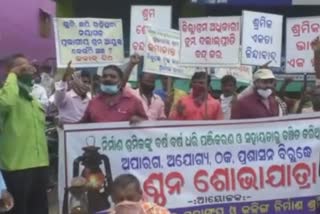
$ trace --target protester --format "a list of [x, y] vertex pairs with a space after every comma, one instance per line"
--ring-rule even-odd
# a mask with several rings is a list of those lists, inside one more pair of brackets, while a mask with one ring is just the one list
[[276, 80], [275, 77], [270, 69], [262, 68], [264, 69], [260, 69], [254, 73], [253, 81], [253, 87], [251, 92], [240, 98], [238, 98], [237, 102], [233, 105], [231, 113], [231, 119], [250, 119], [268, 117], [279, 116], [279, 105], [275, 98], [272, 94], [274, 93]]
[[[83, 116], [91, 98], [90, 89], [90, 74], [86, 72], [81, 72], [80, 77], [76, 75], [74, 70], [71, 66], [71, 62], [70, 62], [63, 77], [63, 79], [55, 84], [55, 105], [57, 106], [59, 113], [59, 121], [61, 124], [78, 122]], [[71, 89], [68, 92], [68, 87]]]
[[[182, 97], [187, 95], [187, 93], [186, 92], [175, 87], [174, 88], [174, 83], [175, 79], [171, 77], [165, 76], [161, 76], [161, 78], [162, 88], [158, 89], [155, 90], [154, 93], [161, 97], [161, 98], [165, 104], [165, 112], [166, 116], [169, 116], [171, 110], [174, 109], [177, 103]], [[172, 78], [171, 79], [171, 80], [168, 79]]]
[[49, 101], [46, 89], [40, 84], [41, 82], [41, 75], [39, 73], [35, 73], [34, 78], [34, 83], [32, 89], [31, 95], [38, 100], [38, 102], [45, 108], [43, 109], [47, 109], [49, 105]]
[[157, 205], [153, 203], [145, 202], [143, 200], [143, 192], [139, 181], [134, 175], [130, 174], [124, 174], [117, 177], [114, 181], [112, 187], [112, 194], [111, 192], [112, 199], [115, 205], [113, 209], [108, 210], [110, 214], [169, 214], [170, 212], [165, 208]]
[[223, 120], [223, 115], [219, 101], [210, 96], [208, 92], [208, 87], [210, 84], [210, 78], [208, 78], [206, 72], [196, 72], [193, 76], [191, 80], [191, 86], [192, 90], [191, 94], [183, 97], [179, 100], [176, 106], [173, 110], [170, 115], [170, 119], [175, 120]]
[[15, 206], [9, 213], [16, 214], [27, 214], [39, 213], [44, 214], [48, 213], [48, 204], [46, 188], [47, 187], [48, 153], [45, 132], [45, 117], [43, 108], [30, 94], [32, 87], [32, 80], [35, 69], [23, 55], [17, 54], [8, 59], [6, 67], [9, 72], [8, 76], [4, 85], [0, 90], [0, 113], [5, 117], [3, 131], [0, 136], [0, 167], [9, 192], [13, 195]]
[[139, 88], [137, 89], [133, 89], [129, 88], [125, 89], [127, 90], [137, 97], [141, 102], [147, 115], [149, 120], [161, 120], [166, 119], [164, 102], [162, 101], [161, 97], [153, 93], [155, 86], [156, 75], [149, 73], [142, 73], [139, 77]]
[[220, 99], [223, 115], [224, 113], [224, 119], [226, 120], [230, 119], [231, 115], [231, 113], [232, 105], [236, 102], [237, 98], [237, 92], [236, 94], [237, 84], [236, 80], [233, 76], [229, 75], [225, 75], [221, 80], [221, 89], [222, 93], [220, 97]]
[[109, 65], [103, 69], [101, 80], [100, 89], [101, 90], [100, 94], [93, 98], [90, 102], [81, 121], [81, 122], [86, 123], [105, 122], [128, 121], [135, 123], [148, 119], [148, 118], [143, 108], [141, 101], [132, 94], [127, 91], [123, 89], [124, 78], [123, 73], [120, 68], [114, 65]]
[[14, 201], [12, 195], [6, 190], [7, 188], [6, 186], [3, 178], [1, 172], [0, 173], [0, 213], [8, 211], [12, 209], [14, 205]]

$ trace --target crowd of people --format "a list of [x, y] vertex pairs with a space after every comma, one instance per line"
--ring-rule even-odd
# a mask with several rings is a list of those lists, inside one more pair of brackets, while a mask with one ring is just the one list
[[[185, 92], [175, 87], [173, 78], [146, 73], [139, 74], [137, 89], [132, 88], [128, 82], [132, 69], [142, 61], [140, 56], [136, 55], [131, 56], [130, 61], [124, 71], [114, 65], [105, 66], [101, 75], [93, 77], [89, 72], [74, 70], [70, 62], [60, 81], [55, 82], [53, 90], [47, 90], [42, 84], [41, 78], [43, 74], [22, 54], [17, 54], [8, 58], [6, 65], [7, 78], [0, 89], [0, 117], [2, 121], [0, 129], [0, 167], [1, 171], [0, 184], [0, 211], [17, 214], [48, 214], [47, 186], [47, 180], [49, 160], [47, 142], [45, 133], [46, 117], [56, 111], [57, 126], [61, 127], [65, 124], [128, 121], [133, 125], [146, 120], [219, 120], [250, 119], [270, 117], [278, 117], [287, 115], [320, 110], [320, 89], [316, 87], [320, 84], [320, 42], [318, 38], [313, 43], [315, 58], [316, 86], [312, 88], [304, 86], [299, 99], [293, 99], [286, 96], [285, 89], [292, 80], [286, 79], [280, 90], [276, 90], [277, 81], [271, 69], [266, 65], [260, 67], [253, 73], [253, 82], [242, 92], [237, 91], [237, 81], [233, 76], [227, 75], [221, 79], [221, 92], [219, 96], [210, 88], [211, 80], [206, 71], [195, 72], [191, 79], [190, 92]], [[133, 210], [144, 210], [157, 209], [159, 213], [167, 213], [167, 210], [148, 203], [141, 204], [142, 192], [139, 182], [133, 175], [123, 175], [114, 180], [112, 198], [117, 206], [111, 211], [119, 214], [119, 210], [124, 210], [129, 214]], [[162, 88], [155, 89], [156, 81], [160, 77]]]

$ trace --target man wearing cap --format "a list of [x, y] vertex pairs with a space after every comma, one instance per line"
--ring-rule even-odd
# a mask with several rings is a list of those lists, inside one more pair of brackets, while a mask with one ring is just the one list
[[275, 77], [270, 69], [262, 68], [255, 72], [254, 77], [253, 88], [252, 92], [247, 94], [239, 99], [233, 106], [231, 114], [231, 119], [251, 119], [269, 117], [279, 116], [279, 105], [272, 93], [275, 91], [276, 80]]

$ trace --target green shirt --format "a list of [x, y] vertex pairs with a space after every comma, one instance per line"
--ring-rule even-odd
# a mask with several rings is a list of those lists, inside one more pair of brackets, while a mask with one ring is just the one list
[[0, 169], [11, 171], [27, 169], [31, 168], [48, 166], [49, 163], [48, 158], [48, 151], [45, 133], [45, 118], [44, 111], [39, 103], [34, 99], [31, 101], [19, 95], [19, 88], [16, 74], [10, 72], [4, 86], [0, 90], [0, 115], [3, 122], [2, 132], [0, 132]]

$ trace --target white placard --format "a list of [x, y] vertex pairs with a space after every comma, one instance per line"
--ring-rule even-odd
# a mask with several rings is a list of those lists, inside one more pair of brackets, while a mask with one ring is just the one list
[[270, 61], [272, 62], [268, 65], [271, 67], [280, 67], [281, 65], [282, 36], [282, 32], [283, 16], [272, 14], [247, 11], [243, 11], [243, 21], [242, 44], [242, 64], [255, 65], [260, 66]]
[[122, 23], [122, 19], [107, 19], [85, 18], [55, 18], [53, 22], [54, 24], [55, 38], [56, 48], [57, 66], [61, 68], [66, 67], [69, 61], [72, 61], [73, 67], [95, 67], [104, 66], [111, 64], [121, 63], [124, 58]]
[[320, 17], [304, 17], [300, 18], [288, 18], [287, 20], [286, 33], [287, 31], [286, 38], [286, 72], [291, 73], [314, 73], [313, 60], [314, 56], [313, 51], [311, 47], [311, 43], [314, 39], [320, 35]]
[[144, 56], [144, 66], [143, 71], [146, 72], [162, 75], [180, 78], [190, 79], [195, 71], [195, 68], [188, 67], [184, 67], [180, 66], [179, 62], [180, 56], [180, 32], [172, 29], [168, 30], [153, 27], [149, 27], [146, 31], [146, 48]]
[[197, 66], [218, 66], [218, 64], [239, 64], [240, 31], [241, 27], [240, 24], [241, 18], [236, 16], [229, 17], [214, 17], [192, 18], [181, 18], [179, 21], [179, 25], [181, 36], [181, 41], [180, 60], [181, 64], [187, 64], [191, 65], [197, 64]]
[[143, 56], [145, 47], [145, 33], [147, 25], [155, 26], [166, 29], [171, 29], [171, 16], [172, 6], [164, 6], [142, 5], [137, 6], [131, 6], [131, 15], [130, 38], [130, 54], [138, 53]]
[[239, 67], [220, 68], [215, 68], [214, 71], [214, 76], [219, 79], [221, 79], [226, 75], [230, 75], [235, 77], [237, 81], [238, 82], [247, 83], [251, 83], [253, 79], [253, 68], [252, 66], [242, 65]]

